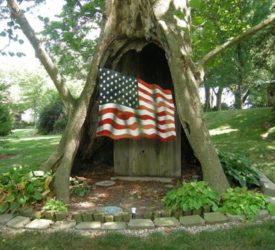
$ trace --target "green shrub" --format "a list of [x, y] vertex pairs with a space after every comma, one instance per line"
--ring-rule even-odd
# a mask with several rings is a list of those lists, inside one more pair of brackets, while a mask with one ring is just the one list
[[53, 199], [49, 199], [45, 202], [47, 203], [43, 206], [43, 210], [45, 211], [56, 212], [68, 212], [68, 206], [64, 203], [61, 201]]
[[192, 182], [183, 184], [183, 186], [172, 190], [168, 192], [162, 200], [165, 206], [173, 210], [178, 210], [187, 211], [200, 209], [204, 207], [209, 206], [214, 212], [217, 208], [218, 198], [218, 194], [208, 186], [206, 182], [202, 181], [198, 182]]
[[[38, 127], [38, 131], [43, 134], [46, 134], [58, 132], [65, 127], [64, 124], [62, 126], [62, 123], [66, 123], [65, 122], [64, 116], [65, 117], [64, 107], [60, 99], [56, 99], [56, 100], [49, 104], [45, 106], [39, 115]], [[60, 124], [55, 124], [62, 120], [63, 119], [64, 119]], [[55, 125], [58, 130], [59, 131], [55, 131]]]
[[274, 209], [274, 205], [271, 204], [266, 201], [266, 197], [263, 194], [255, 192], [249, 191], [245, 187], [243, 188], [238, 187], [233, 189], [231, 188], [229, 189], [223, 194], [221, 202], [221, 206], [218, 210], [224, 213], [228, 213], [238, 215], [244, 215], [249, 219], [254, 219], [261, 209], [268, 209], [270, 213], [274, 213], [275, 207]]
[[29, 170], [31, 169], [19, 167], [17, 168], [12, 168], [9, 172], [5, 173], [0, 176], [0, 213], [9, 212], [16, 212], [19, 208], [29, 204], [33, 204], [42, 201], [47, 195], [50, 191], [49, 185], [52, 180], [52, 175], [48, 172], [41, 172], [42, 174], [38, 176], [34, 175], [36, 173]]
[[13, 125], [13, 121], [12, 116], [8, 107], [4, 104], [0, 103], [0, 136], [7, 136], [11, 132]]
[[66, 116], [65, 116], [61, 118], [55, 122], [53, 130], [55, 133], [59, 133], [63, 131], [64, 131], [65, 128], [67, 124], [68, 120]]
[[78, 196], [83, 197], [85, 196], [89, 193], [90, 189], [89, 185], [88, 185], [87, 181], [81, 181], [75, 178], [71, 178], [71, 193]]
[[253, 169], [250, 166], [252, 165], [250, 161], [244, 157], [239, 156], [235, 154], [220, 152], [219, 153], [219, 157], [225, 173], [228, 179], [232, 182], [242, 187], [260, 186], [259, 177], [258, 173]]

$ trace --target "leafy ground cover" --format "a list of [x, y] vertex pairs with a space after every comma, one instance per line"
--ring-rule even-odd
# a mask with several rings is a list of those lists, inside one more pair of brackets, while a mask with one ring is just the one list
[[0, 174], [6, 172], [9, 168], [22, 165], [24, 167], [28, 166], [33, 169], [37, 169], [41, 163], [47, 159], [58, 143], [60, 139], [60, 135], [56, 135], [42, 136], [37, 134], [35, 129], [19, 129], [15, 130], [14, 129], [12, 134], [6, 137], [0, 137]]
[[169, 233], [154, 233], [147, 236], [134, 236], [112, 233], [96, 237], [80, 236], [79, 234], [64, 232], [57, 232], [52, 234], [39, 232], [26, 232], [21, 234], [9, 235], [0, 235], [0, 249], [5, 250], [45, 249], [49, 250], [54, 249], [104, 249], [148, 249], [152, 250], [167, 249], [193, 249], [266, 249], [274, 249], [275, 241], [275, 221], [261, 224], [246, 225], [235, 228], [228, 229], [210, 232], [206, 231], [197, 234], [193, 234], [181, 231]]
[[270, 108], [256, 108], [258, 109], [234, 110], [206, 113], [205, 118], [213, 141], [217, 149], [247, 157], [253, 162], [253, 166], [263, 171], [271, 180], [275, 182], [275, 140], [266, 138], [267, 134], [271, 127], [275, 126], [272, 122], [272, 114]]

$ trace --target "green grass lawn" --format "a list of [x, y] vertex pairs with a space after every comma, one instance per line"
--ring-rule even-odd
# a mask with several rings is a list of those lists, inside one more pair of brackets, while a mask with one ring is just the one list
[[78, 249], [102, 249], [106, 250], [117, 249], [135, 249], [150, 250], [173, 249], [177, 250], [184, 249], [233, 249], [247, 249], [268, 250], [274, 249], [275, 243], [275, 221], [254, 225], [249, 225], [211, 232], [204, 232], [193, 234], [181, 231], [169, 233], [155, 233], [141, 237], [110, 233], [110, 234], [94, 237], [81, 236], [77, 234], [62, 232], [58, 232], [50, 234], [39, 232], [28, 232], [20, 234], [5, 236], [0, 234], [0, 250], [15, 250], [44, 249], [50, 250], [61, 249], [71, 250]]
[[271, 179], [275, 182], [275, 140], [265, 139], [265, 136], [268, 130], [269, 126], [275, 126], [275, 124], [271, 124], [271, 115], [272, 117], [271, 109], [267, 108], [260, 108], [258, 109], [234, 110], [206, 113], [205, 117], [213, 142], [218, 149], [226, 152], [230, 152], [242, 155], [247, 157], [252, 161], [254, 166], [260, 169]]
[[38, 135], [35, 129], [18, 129], [14, 130], [12, 134], [6, 137], [0, 137], [0, 155], [13, 155], [11, 158], [3, 159], [0, 158], [0, 174], [7, 171], [11, 167], [22, 165], [31, 167], [32, 169], [36, 169], [40, 166], [42, 162], [46, 160], [53, 151], [58, 143], [60, 139], [60, 135], [52, 135], [46, 136]]

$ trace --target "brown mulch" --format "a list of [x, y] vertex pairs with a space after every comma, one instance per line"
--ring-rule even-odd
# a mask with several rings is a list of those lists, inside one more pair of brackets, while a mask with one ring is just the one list
[[[137, 211], [148, 210], [156, 210], [164, 208], [161, 200], [164, 196], [171, 188], [164, 183], [153, 181], [128, 181], [116, 180], [116, 185], [109, 187], [99, 187], [95, 185], [96, 182], [104, 180], [110, 180], [110, 177], [114, 176], [112, 168], [104, 166], [97, 168], [92, 171], [83, 172], [77, 175], [79, 179], [85, 179], [91, 187], [91, 189], [88, 195], [82, 198], [74, 195], [71, 198], [70, 207], [70, 211], [85, 211], [96, 210], [96, 208], [106, 206], [117, 206], [122, 208], [123, 210], [128, 211], [133, 207], [137, 208]], [[186, 169], [183, 174], [183, 178], [173, 179], [173, 186], [181, 185], [182, 179], [186, 180], [190, 180], [195, 173], [193, 169]]]

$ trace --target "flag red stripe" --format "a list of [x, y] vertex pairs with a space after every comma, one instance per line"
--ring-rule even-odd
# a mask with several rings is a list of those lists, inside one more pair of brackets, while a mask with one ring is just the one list
[[[153, 102], [146, 99], [140, 96], [139, 99], [147, 103], [148, 103], [148, 105], [155, 107], [155, 106], [158, 107], [162, 107], [162, 106], [168, 109], [172, 112], [173, 112], [173, 114], [175, 109], [169, 106], [162, 102], [154, 103]], [[153, 111], [154, 113], [156, 112], [154, 111]]]
[[143, 133], [138, 136], [132, 136], [128, 134], [118, 135], [114, 135], [109, 132], [111, 131], [105, 130], [102, 131], [97, 133], [97, 136], [107, 136], [115, 140], [120, 139], [129, 139], [140, 140], [141, 138], [141, 137], [149, 139], [157, 138], [161, 140], [162, 141], [168, 141], [168, 140], [176, 138], [177, 137], [173, 135], [168, 137], [164, 138], [156, 134], [148, 135]]
[[158, 93], [154, 93], [153, 95], [145, 90], [146, 89], [143, 89], [139, 87], [138, 90], [143, 93], [153, 98], [157, 98], [158, 97], [162, 98], [166, 101], [172, 104], [173, 104], [173, 100], [169, 99], [162, 95]]
[[153, 90], [154, 89], [158, 89], [162, 92], [166, 94], [171, 94], [171, 90], [163, 89], [159, 86], [155, 84], [149, 84], [140, 79], [138, 79], [138, 83], [139, 82], [143, 84], [147, 87]]
[[111, 124], [114, 129], [127, 129], [134, 130], [139, 128], [144, 129], [156, 128], [159, 132], [164, 133], [166, 133], [168, 131], [176, 131], [175, 128], [170, 128], [162, 129], [157, 127], [153, 125], [143, 125], [136, 123], [129, 125], [122, 125], [115, 123], [116, 122], [112, 119], [105, 119], [101, 121], [100, 121], [98, 125], [98, 127], [102, 126], [106, 124]]
[[[141, 109], [146, 110], [153, 113], [154, 114], [155, 114], [155, 110], [153, 110], [143, 105], [139, 106], [139, 109], [141, 110], [143, 110]], [[163, 111], [161, 112], [165, 112], [167, 115], [174, 116], [174, 112], [170, 111], [172, 112], [168, 112], [168, 110]]]
[[107, 113], [110, 113], [117, 114], [115, 115], [121, 119], [129, 119], [131, 117], [138, 117], [138, 119], [145, 120], [149, 119], [153, 120], [157, 119], [155, 118], [158, 117], [170, 115], [166, 113], [168, 112], [163, 111], [156, 114], [152, 114], [152, 116], [146, 115], [141, 115], [129, 112], [124, 112], [118, 109], [114, 108], [105, 108], [105, 109], [100, 111], [99, 113], [99, 117], [100, 116]]

